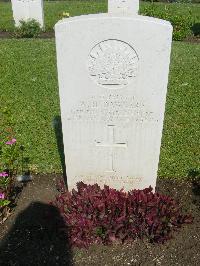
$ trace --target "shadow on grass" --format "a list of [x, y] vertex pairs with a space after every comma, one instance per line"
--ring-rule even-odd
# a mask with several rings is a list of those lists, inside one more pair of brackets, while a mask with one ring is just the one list
[[200, 23], [195, 23], [192, 27], [191, 29], [194, 35], [195, 36], [199, 36], [200, 34]]
[[64, 228], [64, 222], [56, 207], [38, 202], [34, 202], [18, 215], [13, 226], [6, 236], [5, 236], [0, 245], [0, 266], [9, 265], [46, 265], [50, 266], [61, 265], [72, 265], [72, 256], [68, 241], [67, 232], [63, 230]]
[[64, 147], [63, 140], [62, 125], [61, 118], [60, 116], [56, 116], [55, 118], [54, 116], [53, 123], [54, 128], [57, 144], [57, 146], [60, 158], [62, 168], [63, 176], [66, 187], [67, 187], [67, 178], [65, 162]]
[[188, 173], [188, 176], [192, 183], [192, 189], [193, 193], [196, 197], [195, 202], [196, 203], [200, 204], [200, 171], [195, 169], [191, 169]]

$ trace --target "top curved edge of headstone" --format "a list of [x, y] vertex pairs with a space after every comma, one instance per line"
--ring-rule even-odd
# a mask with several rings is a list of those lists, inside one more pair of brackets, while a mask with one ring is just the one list
[[82, 21], [87, 20], [106, 19], [115, 18], [127, 20], [140, 21], [154, 23], [169, 27], [170, 28], [172, 29], [173, 28], [170, 22], [166, 20], [159, 19], [157, 18], [139, 15], [130, 16], [120, 15], [105, 13], [100, 13], [98, 14], [93, 14], [77, 16], [66, 18], [63, 19], [58, 21], [55, 25], [55, 29], [63, 26], [72, 22]]

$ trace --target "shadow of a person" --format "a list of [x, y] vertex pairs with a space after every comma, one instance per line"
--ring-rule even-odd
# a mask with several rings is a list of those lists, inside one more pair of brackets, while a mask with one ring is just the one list
[[0, 265], [21, 265], [19, 266], [28, 265], [46, 265], [50, 266], [61, 265], [73, 265], [72, 260], [72, 255], [68, 241], [67, 230], [63, 230], [65, 227], [64, 222], [56, 207], [38, 202], [34, 202], [18, 215], [13, 226], [6, 236], [5, 236], [0, 245]]

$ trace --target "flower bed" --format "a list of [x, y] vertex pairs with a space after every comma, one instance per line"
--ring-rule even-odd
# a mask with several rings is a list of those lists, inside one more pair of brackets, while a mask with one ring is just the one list
[[67, 191], [62, 183], [60, 193], [52, 204], [58, 208], [65, 222], [69, 238], [71, 245], [81, 247], [87, 247], [94, 243], [98, 243], [109, 244], [113, 242], [123, 242], [146, 237], [152, 242], [162, 243], [172, 237], [172, 232], [185, 223], [191, 223], [193, 218], [189, 215], [183, 215], [179, 206], [171, 197], [152, 192], [152, 187], [141, 190], [132, 190], [127, 193], [122, 190], [118, 191], [107, 186], [102, 189], [97, 185], [87, 185], [81, 182], [77, 184], [77, 190]]

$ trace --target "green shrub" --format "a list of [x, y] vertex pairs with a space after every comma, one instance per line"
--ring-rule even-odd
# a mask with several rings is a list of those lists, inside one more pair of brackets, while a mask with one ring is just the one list
[[180, 41], [186, 38], [187, 36], [192, 35], [191, 26], [192, 28], [192, 20], [190, 16], [175, 15], [170, 18], [170, 22], [172, 23], [173, 29], [173, 39], [176, 40], [180, 40]]
[[23, 21], [25, 20], [20, 21], [20, 26], [16, 27], [14, 32], [14, 36], [18, 38], [34, 38], [38, 37], [42, 30], [40, 26], [39, 22], [33, 19], [30, 20], [26, 21]]
[[180, 41], [184, 39], [188, 36], [192, 34], [192, 32], [191, 28], [193, 24], [192, 17], [190, 13], [186, 16], [187, 15], [175, 15], [169, 12], [171, 11], [166, 7], [165, 6], [165, 11], [162, 11], [152, 4], [150, 8], [149, 7], [144, 9], [143, 14], [144, 15], [158, 18], [169, 21], [172, 24], [173, 28], [173, 40], [175, 40]]

